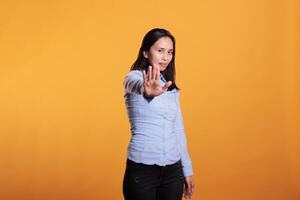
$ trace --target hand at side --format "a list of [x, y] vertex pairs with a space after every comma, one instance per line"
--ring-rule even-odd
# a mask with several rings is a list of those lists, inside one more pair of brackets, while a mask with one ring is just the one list
[[186, 179], [185, 180], [183, 194], [185, 199], [191, 199], [192, 195], [194, 191], [195, 185], [192, 179], [192, 176], [188, 176], [184, 178]]

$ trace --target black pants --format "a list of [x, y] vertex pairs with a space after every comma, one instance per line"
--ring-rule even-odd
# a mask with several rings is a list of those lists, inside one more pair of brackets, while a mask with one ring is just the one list
[[123, 182], [123, 193], [125, 200], [181, 200], [183, 192], [184, 178], [181, 161], [179, 161], [171, 165], [164, 166], [152, 165], [148, 165], [137, 163], [127, 159], [125, 172]]

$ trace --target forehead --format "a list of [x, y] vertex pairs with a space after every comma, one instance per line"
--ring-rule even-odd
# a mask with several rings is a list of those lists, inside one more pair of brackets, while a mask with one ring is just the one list
[[172, 38], [166, 37], [162, 37], [156, 41], [153, 45], [152, 47], [155, 48], [160, 48], [169, 49], [173, 49], [173, 43], [171, 39]]

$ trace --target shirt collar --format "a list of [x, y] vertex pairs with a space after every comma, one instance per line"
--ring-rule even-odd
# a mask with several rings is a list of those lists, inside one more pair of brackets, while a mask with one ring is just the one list
[[166, 82], [166, 81], [163, 75], [161, 73], [160, 75], [160, 79], [165, 82]]

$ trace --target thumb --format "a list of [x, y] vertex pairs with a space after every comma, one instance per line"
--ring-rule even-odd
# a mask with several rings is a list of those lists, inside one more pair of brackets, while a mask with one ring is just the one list
[[168, 81], [162, 88], [164, 90], [168, 89], [168, 86], [169, 88], [172, 84], [172, 81]]

